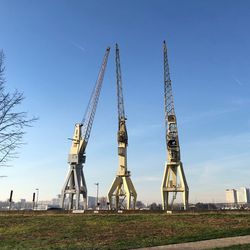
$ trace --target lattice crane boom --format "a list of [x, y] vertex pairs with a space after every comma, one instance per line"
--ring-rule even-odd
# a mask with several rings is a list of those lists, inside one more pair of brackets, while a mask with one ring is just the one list
[[166, 123], [167, 121], [167, 116], [171, 115], [175, 115], [174, 106], [173, 96], [172, 91], [172, 85], [170, 77], [170, 73], [168, 60], [168, 56], [166, 43], [164, 40], [163, 44], [164, 58], [164, 95], [165, 105], [165, 109]]
[[126, 126], [126, 120], [125, 113], [123, 96], [122, 83], [121, 68], [120, 59], [119, 48], [117, 43], [116, 46], [116, 72], [117, 90], [117, 94], [118, 114], [118, 127], [119, 125], [118, 132], [118, 142], [125, 143], [127, 147], [128, 141], [128, 136]]
[[117, 43], [116, 45], [116, 72], [117, 88], [118, 106], [118, 116], [119, 122], [122, 119], [126, 119], [125, 116], [124, 103], [123, 99], [122, 82], [121, 70], [120, 59], [119, 48]]
[[106, 50], [100, 70], [99, 74], [90, 99], [84, 116], [82, 120], [82, 136], [84, 143], [84, 144], [86, 148], [89, 139], [96, 110], [99, 98], [102, 85], [105, 71], [109, 54], [110, 50], [109, 46]]

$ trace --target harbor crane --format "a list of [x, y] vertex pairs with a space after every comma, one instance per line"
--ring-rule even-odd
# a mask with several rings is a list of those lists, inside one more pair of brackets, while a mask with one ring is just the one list
[[[105, 71], [110, 50], [109, 46], [106, 50], [101, 67], [96, 83], [93, 90], [83, 119], [81, 123], [76, 123], [72, 140], [72, 145], [68, 157], [68, 161], [70, 168], [66, 178], [66, 180], [62, 190], [61, 203], [61, 207], [70, 210], [74, 208], [77, 210], [81, 209], [80, 204], [80, 194], [83, 198], [83, 209], [87, 209], [87, 188], [83, 172], [83, 165], [86, 159], [86, 149], [90, 135], [91, 130], [97, 106], [101, 89]], [[68, 198], [67, 202], [65, 201], [68, 194]], [[75, 205], [74, 202], [74, 195], [75, 197]], [[69, 203], [67, 208], [66, 203]]]
[[[177, 121], [174, 108], [174, 103], [172, 91], [172, 85], [170, 77], [170, 72], [169, 68], [166, 42], [164, 40], [163, 44], [164, 64], [164, 95], [165, 117], [166, 133], [167, 155], [167, 160], [166, 164], [161, 188], [162, 196], [162, 200], [163, 210], [173, 210], [173, 204], [178, 192], [182, 193], [183, 203], [185, 211], [188, 207], [188, 202], [189, 190], [183, 169], [183, 165], [181, 161], [180, 152], [180, 148], [178, 136]], [[171, 202], [168, 200], [171, 199]]]
[[127, 153], [128, 139], [128, 135], [126, 127], [126, 119], [125, 115], [123, 95], [122, 88], [122, 82], [121, 71], [120, 58], [118, 44], [116, 44], [116, 75], [117, 89], [118, 111], [118, 131], [117, 135], [118, 145], [118, 153], [119, 163], [117, 176], [115, 178], [108, 194], [109, 203], [111, 209], [135, 209], [137, 194], [130, 177], [131, 175], [127, 168]]

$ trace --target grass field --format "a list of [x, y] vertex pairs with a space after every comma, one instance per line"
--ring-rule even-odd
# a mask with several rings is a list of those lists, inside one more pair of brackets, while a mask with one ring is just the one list
[[165, 213], [133, 214], [111, 214], [107, 215], [101, 214], [36, 214], [32, 213], [16, 214], [0, 213], [0, 249], [126, 249], [169, 244], [174, 243], [193, 241], [231, 236], [245, 235], [250, 234], [250, 213], [235, 213], [221, 214], [217, 213], [197, 214], [175, 214], [169, 215]]
[[229, 247], [221, 248], [217, 248], [211, 250], [249, 250], [250, 248], [250, 244], [247, 244], [243, 245], [236, 245]]

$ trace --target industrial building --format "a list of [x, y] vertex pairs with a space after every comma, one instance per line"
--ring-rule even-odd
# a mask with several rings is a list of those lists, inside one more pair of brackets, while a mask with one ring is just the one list
[[249, 195], [249, 188], [243, 187], [242, 187], [238, 190], [237, 191], [237, 202], [240, 203], [248, 203], [250, 202]]
[[237, 203], [237, 191], [234, 189], [226, 189], [226, 203]]
[[244, 187], [240, 187], [238, 190], [232, 189], [226, 189], [226, 202], [228, 203], [232, 203], [237, 204], [235, 203], [241, 204], [245, 204], [250, 203], [250, 192], [249, 188]]

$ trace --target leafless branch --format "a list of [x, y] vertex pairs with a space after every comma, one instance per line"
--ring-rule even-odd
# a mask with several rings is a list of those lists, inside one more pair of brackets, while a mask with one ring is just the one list
[[36, 116], [32, 118], [27, 118], [27, 112], [19, 112], [15, 111], [16, 106], [22, 103], [24, 99], [23, 93], [21, 93], [16, 90], [12, 93], [6, 93], [4, 86], [6, 81], [4, 75], [5, 68], [4, 65], [4, 61], [5, 57], [3, 52], [1, 49], [0, 54], [0, 166], [7, 166], [7, 162], [16, 157], [17, 153], [17, 149], [23, 144], [22, 140], [25, 133], [24, 128], [31, 126], [33, 122], [37, 120]]

